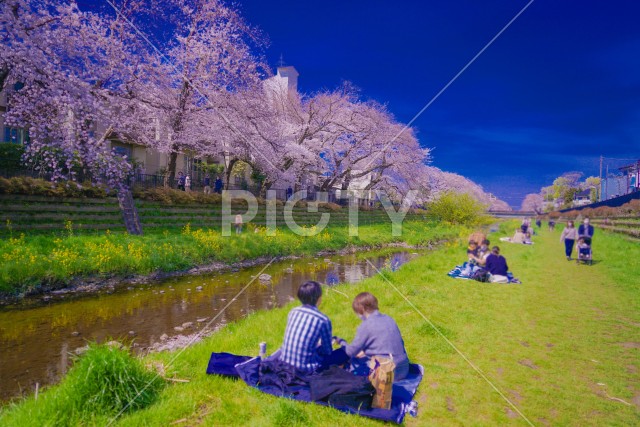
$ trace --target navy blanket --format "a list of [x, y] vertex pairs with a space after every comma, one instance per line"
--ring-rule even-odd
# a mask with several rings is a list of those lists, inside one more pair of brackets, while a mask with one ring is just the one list
[[[266, 393], [281, 397], [328, 406], [326, 402], [311, 400], [310, 387], [306, 385], [298, 385], [290, 387], [283, 391], [281, 388], [273, 386], [262, 386], [258, 384], [259, 369], [261, 361], [259, 357], [240, 356], [227, 353], [212, 353], [207, 369], [207, 374], [215, 374], [235, 378], [240, 378], [250, 386], [255, 387]], [[403, 421], [405, 415], [411, 409], [415, 410], [412, 400], [423, 377], [423, 366], [411, 363], [409, 373], [405, 379], [395, 382], [393, 386], [391, 410], [374, 408], [366, 409], [359, 409], [347, 406], [333, 406], [334, 408], [344, 412], [399, 424]]]

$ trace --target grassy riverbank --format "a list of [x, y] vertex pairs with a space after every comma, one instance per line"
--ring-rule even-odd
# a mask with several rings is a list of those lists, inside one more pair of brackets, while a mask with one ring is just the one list
[[[640, 246], [620, 237], [599, 232], [594, 246], [595, 264], [589, 267], [566, 261], [558, 233], [544, 230], [534, 246], [502, 244], [502, 251], [522, 285], [485, 284], [448, 278], [445, 273], [465, 256], [463, 244], [447, 245], [405, 265], [395, 273], [385, 272], [385, 276], [520, 409], [534, 425], [632, 425], [640, 423], [639, 326], [640, 328], [639, 265], [630, 261], [640, 258]], [[119, 418], [114, 425], [138, 426], [159, 425], [378, 425], [382, 424], [315, 405], [298, 403], [265, 395], [236, 381], [203, 374], [211, 351], [226, 351], [241, 354], [257, 354], [259, 341], [267, 341], [270, 351], [280, 346], [289, 307], [272, 311], [255, 313], [180, 353], [163, 353], [147, 356], [144, 362], [165, 365], [165, 376], [190, 380], [186, 383], [168, 383], [152, 406]], [[526, 425], [508, 405], [381, 276], [351, 286], [342, 286], [325, 292], [321, 309], [332, 318], [335, 334], [351, 339], [359, 321], [350, 310], [351, 299], [364, 289], [374, 293], [380, 299], [381, 311], [394, 316], [403, 334], [410, 359], [425, 366], [426, 375], [418, 391], [419, 417], [406, 419], [406, 425]], [[17, 406], [5, 408], [0, 416], [0, 425], [43, 425], [53, 418], [55, 391], [71, 386], [66, 381], [41, 395], [37, 403], [32, 397]], [[83, 418], [85, 424], [104, 425], [109, 417]], [[502, 228], [511, 235], [511, 226]]]
[[430, 222], [407, 221], [404, 225], [402, 236], [392, 237], [390, 223], [360, 226], [358, 237], [350, 237], [347, 226], [331, 226], [314, 236], [303, 238], [285, 228], [277, 229], [276, 236], [268, 236], [264, 227], [255, 228], [250, 224], [243, 234], [223, 237], [219, 230], [185, 227], [181, 230], [172, 229], [140, 236], [108, 232], [89, 235], [74, 235], [72, 229], [63, 235], [19, 235], [0, 241], [0, 294], [15, 294], [35, 289], [43, 285], [51, 287], [62, 287], [76, 277], [140, 274], [146, 274], [156, 271], [177, 271], [214, 261], [233, 262], [267, 256], [279, 256], [295, 254], [311, 254], [326, 250], [337, 250], [350, 246], [375, 246], [396, 242], [406, 242], [411, 245], [420, 245], [458, 236], [456, 228]]

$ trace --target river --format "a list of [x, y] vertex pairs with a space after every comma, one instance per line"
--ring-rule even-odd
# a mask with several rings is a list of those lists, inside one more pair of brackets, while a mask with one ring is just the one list
[[[41, 387], [58, 381], [67, 370], [77, 350], [91, 341], [103, 342], [117, 340], [132, 343], [138, 352], [143, 352], [163, 338], [195, 333], [206, 325], [210, 328], [216, 328], [245, 316], [253, 311], [280, 307], [292, 301], [299, 285], [308, 280], [315, 280], [328, 285], [357, 282], [376, 273], [369, 261], [378, 268], [385, 267], [395, 269], [416, 254], [397, 252], [362, 252], [325, 258], [304, 258], [271, 264], [264, 272], [272, 276], [271, 283], [261, 283], [256, 277], [264, 267], [260, 266], [235, 271], [169, 279], [158, 283], [133, 286], [117, 286], [114, 291], [102, 292], [80, 298], [44, 301], [40, 298], [24, 302], [18, 306], [0, 308], [0, 400], [5, 401], [24, 394], [32, 393], [38, 383]], [[221, 312], [252, 279], [251, 285], [225, 310]]]

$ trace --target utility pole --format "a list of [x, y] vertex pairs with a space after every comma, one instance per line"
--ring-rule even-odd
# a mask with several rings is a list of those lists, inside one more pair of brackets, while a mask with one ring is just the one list
[[600, 167], [599, 171], [600, 185], [598, 197], [598, 201], [602, 201], [602, 189], [603, 185], [602, 180], [603, 158], [602, 154], [600, 157]]
[[606, 168], [605, 185], [605, 192], [608, 198], [608, 167], [608, 166], [608, 164]]

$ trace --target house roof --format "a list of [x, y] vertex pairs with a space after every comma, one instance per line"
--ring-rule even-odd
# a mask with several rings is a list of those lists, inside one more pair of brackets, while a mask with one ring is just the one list
[[631, 163], [633, 164], [623, 166], [619, 168], [617, 169], [621, 171], [626, 171], [631, 170], [636, 168], [640, 168], [640, 159], [635, 163]]

